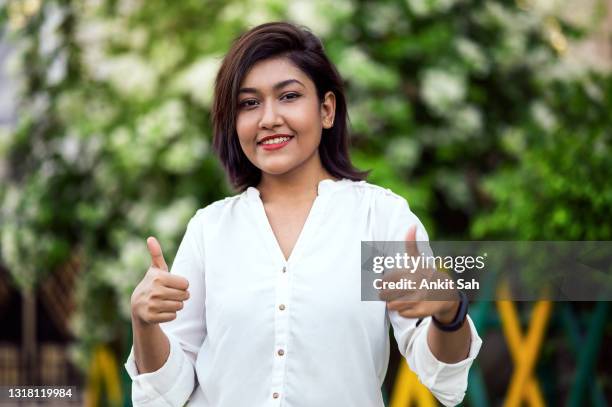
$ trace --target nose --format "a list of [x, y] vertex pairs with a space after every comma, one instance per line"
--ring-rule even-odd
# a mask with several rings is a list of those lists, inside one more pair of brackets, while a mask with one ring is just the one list
[[261, 108], [262, 114], [259, 124], [259, 127], [265, 129], [273, 129], [273, 128], [283, 124], [282, 114], [280, 115], [273, 103], [265, 103], [262, 110]]

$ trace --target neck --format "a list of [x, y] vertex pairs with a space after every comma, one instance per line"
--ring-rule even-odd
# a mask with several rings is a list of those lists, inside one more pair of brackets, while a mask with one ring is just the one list
[[326, 171], [319, 160], [313, 160], [315, 165], [301, 166], [286, 173], [277, 175], [275, 174], [262, 173], [261, 180], [257, 188], [260, 192], [261, 198], [264, 203], [271, 202], [295, 202], [307, 200], [314, 200], [318, 192], [317, 190], [319, 182], [325, 179], [337, 180]]

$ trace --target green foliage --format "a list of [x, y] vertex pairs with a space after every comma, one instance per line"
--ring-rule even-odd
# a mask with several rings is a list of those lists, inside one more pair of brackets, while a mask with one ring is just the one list
[[609, 184], [612, 177], [612, 136], [609, 130], [612, 126], [612, 121], [609, 116], [609, 108], [612, 104], [612, 84], [609, 79], [593, 76], [583, 84], [565, 85], [561, 90], [566, 98], [554, 99], [551, 104], [551, 117], [543, 122], [557, 122], [549, 132], [539, 124], [522, 129], [516, 129], [505, 136], [507, 153], [514, 156], [514, 160], [501, 167], [484, 182], [483, 189], [497, 205], [491, 213], [481, 216], [474, 222], [472, 230], [477, 237], [493, 236], [497, 237], [530, 240], [609, 240], [612, 235], [610, 216], [612, 212], [612, 189]]
[[295, 1], [261, 0], [150, 2], [139, 0], [14, 2], [0, 3], [0, 23], [8, 22], [15, 50], [12, 64], [19, 75], [20, 104], [17, 128], [0, 131], [0, 152], [5, 168], [0, 186], [1, 255], [17, 286], [30, 290], [71, 257], [78, 256], [83, 269], [78, 289], [80, 304], [73, 326], [87, 352], [91, 344], [116, 337], [119, 321], [129, 321], [130, 294], [148, 266], [145, 237], [158, 236], [170, 264], [188, 220], [198, 208], [232, 193], [210, 149], [211, 129], [209, 118], [213, 81], [221, 58], [233, 39], [245, 29], [266, 21], [286, 19], [306, 25], [323, 39], [326, 49], [347, 81], [353, 157], [358, 167], [374, 169], [370, 181], [402, 194], [427, 227], [431, 238], [610, 239], [612, 200], [610, 186], [610, 120], [606, 114], [612, 106], [609, 74], [595, 75], [560, 58], [563, 34], [578, 36], [585, 30], [558, 19], [556, 12], [535, 7], [540, 2], [495, 2], [448, 0], [389, 0], [377, 2], [308, 0]]

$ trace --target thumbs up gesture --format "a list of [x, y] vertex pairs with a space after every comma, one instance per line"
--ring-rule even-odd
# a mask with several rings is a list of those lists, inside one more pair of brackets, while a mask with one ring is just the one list
[[168, 267], [164, 259], [161, 247], [156, 238], [150, 236], [147, 240], [147, 245], [151, 258], [151, 264], [144, 277], [136, 287], [131, 297], [132, 318], [135, 322], [148, 325], [171, 321], [176, 318], [176, 313], [183, 308], [183, 302], [189, 298], [189, 281], [183, 277], [170, 274]]
[[[399, 315], [408, 318], [422, 318], [434, 315], [442, 324], [453, 320], [459, 306], [458, 296], [454, 290], [447, 290], [444, 294], [429, 295], [426, 289], [419, 288], [421, 280], [448, 279], [446, 275], [432, 268], [420, 267], [416, 270], [409, 270], [399, 269], [385, 275], [382, 281], [396, 282], [402, 279], [414, 280], [415, 284], [412, 289], [389, 289], [381, 290], [379, 294], [380, 299], [387, 302], [388, 311], [398, 311]], [[417, 246], [416, 235], [417, 226], [415, 225], [409, 228], [405, 239], [406, 253], [413, 258], [421, 256]], [[435, 301], [430, 298], [443, 299]]]

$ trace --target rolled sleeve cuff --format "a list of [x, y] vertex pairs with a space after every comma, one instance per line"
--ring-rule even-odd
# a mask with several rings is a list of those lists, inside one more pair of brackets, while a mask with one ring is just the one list
[[182, 406], [187, 399], [184, 395], [190, 395], [194, 387], [194, 378], [195, 374], [194, 367], [182, 350], [178, 341], [170, 335], [167, 335], [170, 345], [170, 352], [167, 360], [157, 371], [139, 374], [135, 361], [133, 346], [124, 367], [132, 380], [132, 404], [144, 407], [161, 406]]
[[427, 333], [431, 322], [431, 318], [424, 319], [422, 329], [418, 337], [415, 342], [415, 370], [418, 374], [420, 380], [425, 386], [429, 388], [439, 401], [446, 406], [453, 406], [458, 404], [463, 400], [467, 387], [467, 382], [469, 370], [481, 347], [482, 342], [470, 317], [467, 315], [467, 323], [469, 324], [471, 333], [471, 341], [469, 354], [466, 358], [456, 363], [449, 364], [438, 360], [432, 353], [427, 340]]

